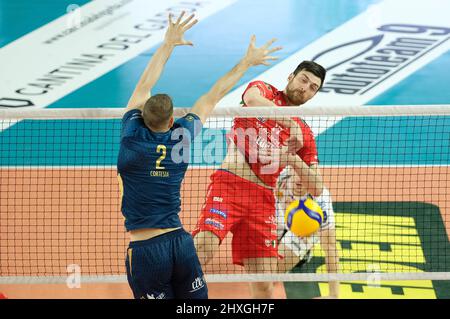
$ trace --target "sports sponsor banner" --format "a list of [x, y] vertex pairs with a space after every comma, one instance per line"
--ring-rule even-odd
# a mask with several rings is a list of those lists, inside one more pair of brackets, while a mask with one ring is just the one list
[[45, 107], [90, 82], [98, 78], [161, 42], [164, 36], [169, 11], [178, 16], [183, 10], [189, 14], [194, 12], [202, 20], [235, 2], [236, 0], [211, 1], [203, 0], [190, 1], [172, 0], [160, 1], [134, 0], [97, 0], [80, 7], [72, 5], [67, 8], [68, 13], [57, 19], [0, 49], [0, 61], [2, 61], [2, 71], [0, 75], [0, 107], [18, 108], [23, 107]]
[[[328, 72], [324, 87], [307, 105], [333, 105], [354, 106], [363, 105], [395, 85], [450, 49], [450, 21], [447, 14], [450, 10], [450, 2], [441, 0], [413, 1], [386, 0], [370, 7], [366, 11], [335, 29], [252, 80], [260, 79], [282, 89], [286, 86], [288, 76], [302, 60], [313, 60], [324, 66]], [[221, 101], [220, 106], [234, 105], [241, 100], [241, 95], [245, 88], [245, 84], [232, 92]], [[313, 131], [317, 134], [336, 123], [337, 119], [319, 127], [312, 124]]]

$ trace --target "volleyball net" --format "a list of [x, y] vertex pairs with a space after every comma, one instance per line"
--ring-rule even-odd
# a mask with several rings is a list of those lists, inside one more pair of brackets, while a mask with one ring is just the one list
[[[180, 216], [186, 230], [191, 232], [195, 228], [206, 197], [211, 175], [220, 168], [227, 154], [227, 136], [235, 118], [284, 119], [300, 116], [309, 125], [315, 136], [323, 181], [332, 197], [339, 269], [337, 273], [327, 272], [327, 253], [318, 242], [309, 253], [298, 257], [291, 269], [274, 268], [270, 274], [247, 274], [243, 268], [232, 264], [232, 231], [228, 233], [212, 260], [204, 269], [208, 282], [249, 281], [299, 281], [366, 280], [376, 275], [380, 280], [403, 280], [407, 279], [450, 280], [450, 246], [449, 241], [450, 219], [450, 106], [446, 105], [417, 106], [310, 107], [292, 108], [218, 108], [191, 145], [190, 164], [182, 188], [182, 204]], [[120, 140], [122, 109], [60, 109], [16, 110], [2, 109], [0, 117], [0, 283], [65, 283], [68, 275], [78, 269], [84, 282], [126, 282], [125, 257], [128, 240], [121, 211], [121, 199], [116, 166]], [[262, 221], [256, 217], [258, 204], [266, 199], [256, 197], [245, 206], [254, 205], [255, 209], [245, 217], [248, 225]], [[207, 221], [214, 227], [221, 228], [226, 211], [215, 210], [216, 217]], [[175, 109], [176, 118], [188, 114], [188, 109]], [[275, 218], [267, 222], [279, 223]]]

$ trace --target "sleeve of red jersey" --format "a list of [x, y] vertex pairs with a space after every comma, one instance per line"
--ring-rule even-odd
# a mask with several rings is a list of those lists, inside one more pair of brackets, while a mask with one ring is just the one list
[[274, 93], [270, 86], [264, 82], [262, 81], [253, 81], [252, 83], [251, 81], [242, 95], [242, 101], [244, 101], [244, 97], [247, 91], [251, 88], [256, 87], [259, 89], [261, 96], [262, 96], [270, 100], [272, 100], [274, 97]]
[[309, 166], [320, 163], [319, 162], [317, 148], [313, 132], [312, 131], [306, 124], [302, 123], [301, 124], [303, 135], [303, 146], [297, 153], [298, 156]]

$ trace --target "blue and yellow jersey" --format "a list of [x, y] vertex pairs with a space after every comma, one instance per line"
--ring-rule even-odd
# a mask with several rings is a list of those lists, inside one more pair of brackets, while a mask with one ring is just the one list
[[180, 188], [190, 160], [190, 145], [197, 134], [201, 131], [202, 125], [197, 115], [191, 113], [177, 120], [169, 131], [162, 133], [153, 132], [145, 126], [140, 110], [134, 109], [126, 113], [122, 120], [121, 142], [117, 165], [122, 193], [122, 212], [125, 218], [125, 226], [127, 231], [144, 228], [169, 228], [182, 227], [178, 214], [181, 208]]

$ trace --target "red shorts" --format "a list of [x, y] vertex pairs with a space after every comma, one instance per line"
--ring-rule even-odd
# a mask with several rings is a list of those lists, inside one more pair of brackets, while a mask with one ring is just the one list
[[233, 264], [243, 265], [243, 259], [248, 258], [278, 257], [277, 248], [277, 234], [275, 208], [275, 198], [272, 190], [256, 184], [229, 172], [225, 170], [218, 170], [210, 176], [211, 182], [208, 187], [207, 196], [196, 228], [193, 232], [193, 236], [202, 231], [209, 231], [213, 233], [222, 241], [230, 230], [233, 234], [232, 245]]

